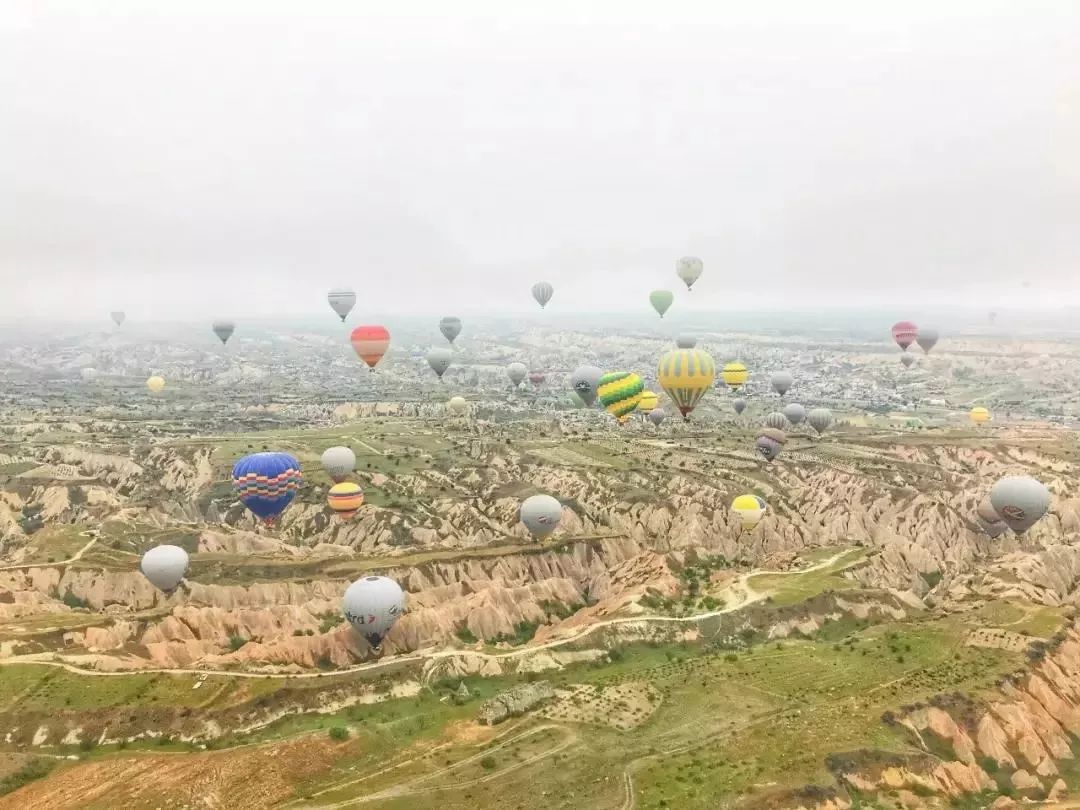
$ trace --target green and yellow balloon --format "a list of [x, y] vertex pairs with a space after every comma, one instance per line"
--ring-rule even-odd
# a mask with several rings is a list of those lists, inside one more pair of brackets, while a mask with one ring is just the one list
[[637, 373], [618, 371], [604, 374], [600, 379], [597, 385], [598, 398], [605, 409], [611, 414], [622, 424], [637, 407], [641, 399], [644, 388], [643, 380]]

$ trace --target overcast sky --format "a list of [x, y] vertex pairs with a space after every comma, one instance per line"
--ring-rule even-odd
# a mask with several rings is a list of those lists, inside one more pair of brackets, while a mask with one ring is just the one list
[[[774, 308], [836, 304], [917, 306], [931, 300], [1001, 307], [1080, 302], [1080, 2], [918, 2], [556, 2], [474, 2], [406, 3], [159, 0], [155, 2], [4, 0], [0, 16], [0, 317], [98, 317], [117, 307], [138, 318], [321, 312], [330, 285], [353, 285], [362, 299], [354, 315], [365, 321], [388, 314], [530, 310], [530, 284], [545, 278], [557, 287], [550, 307], [563, 311], [644, 308], [651, 288], [676, 290], [676, 308]], [[702, 256], [706, 273], [689, 296], [674, 275], [674, 262], [684, 253]]]

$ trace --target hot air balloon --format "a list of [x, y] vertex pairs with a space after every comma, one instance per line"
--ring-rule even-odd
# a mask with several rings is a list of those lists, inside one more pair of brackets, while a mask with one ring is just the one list
[[664, 409], [660, 407], [657, 407], [648, 412], [648, 418], [656, 427], [660, 426], [666, 417], [666, 413]]
[[1002, 518], [993, 505], [988, 495], [980, 503], [976, 511], [976, 515], [988, 523], [994, 523], [1001, 522]]
[[364, 502], [364, 495], [361, 487], [355, 483], [345, 481], [334, 484], [327, 493], [327, 504], [341, 519], [348, 519], [355, 515]]
[[126, 317], [125, 312], [121, 311], [113, 311], [109, 313], [112, 320], [113, 320], [116, 326], [121, 326], [124, 321]]
[[532, 371], [527, 375], [530, 382], [534, 387], [539, 388], [546, 379], [546, 374], [541, 371]]
[[330, 305], [343, 322], [356, 304], [356, 294], [351, 288], [334, 288], [328, 294], [327, 298]]
[[649, 300], [653, 307], [662, 318], [673, 302], [674, 298], [673, 293], [667, 290], [655, 290], [650, 293]]
[[585, 405], [590, 406], [595, 403], [597, 396], [597, 386], [603, 373], [600, 369], [594, 366], [585, 365], [576, 369], [571, 376], [571, 384], [575, 393], [579, 396]]
[[892, 326], [891, 333], [894, 340], [902, 350], [906, 350], [916, 338], [918, 333], [918, 329], [916, 325], [909, 321], [899, 321]]
[[724, 382], [728, 385], [731, 390], [736, 391], [747, 382], [749, 373], [745, 366], [740, 362], [734, 361], [726, 364], [723, 369], [721, 375]]
[[782, 430], [767, 427], [760, 429], [755, 444], [756, 450], [768, 462], [774, 460], [780, 453], [783, 444], [786, 443], [786, 436]]
[[462, 396], [454, 396], [447, 402], [447, 408], [454, 416], [461, 416], [467, 413], [468, 409], [468, 403]]
[[98, 372], [93, 367], [88, 367], [81, 369], [80, 374], [83, 380], [87, 382], [92, 382], [98, 377]]
[[460, 318], [452, 316], [442, 317], [439, 324], [439, 328], [444, 337], [452, 344], [456, 338], [460, 333], [462, 329], [462, 322]]
[[523, 501], [520, 507], [520, 519], [535, 539], [541, 539], [550, 535], [555, 531], [562, 517], [562, 506], [558, 500], [548, 494], [532, 495]]
[[992, 539], [996, 538], [1008, 530], [1008, 526], [1005, 522], [1001, 521], [990, 523], [982, 519], [977, 517], [976, 521], [982, 531]]
[[1023, 533], [1043, 517], [1050, 507], [1051, 496], [1046, 487], [1034, 478], [1023, 476], [1009, 476], [998, 481], [990, 490], [989, 497], [993, 509], [1000, 515], [1002, 520], [1017, 534]]
[[527, 375], [527, 368], [523, 363], [515, 362], [508, 365], [506, 371], [508, 377], [515, 387], [520, 385]]
[[624, 423], [636, 408], [645, 387], [640, 376], [632, 372], [610, 372], [603, 375], [599, 381], [597, 390], [599, 399], [604, 408], [618, 420], [620, 424]]
[[787, 419], [783, 413], [779, 412], [772, 412], [767, 414], [763, 421], [763, 424], [768, 427], [779, 430], [784, 430], [787, 426]]
[[732, 504], [732, 510], [740, 519], [744, 531], [751, 531], [757, 525], [765, 513], [767, 506], [764, 500], [758, 496], [750, 494], [744, 494], [735, 498]]
[[689, 291], [702, 273], [703, 269], [703, 263], [701, 259], [687, 256], [679, 259], [676, 264], [676, 272], [678, 277], [685, 283]]
[[916, 358], [913, 355], [905, 353], [901, 355], [900, 360], [902, 364], [905, 368], [909, 368], [916, 362]]
[[174, 545], [158, 545], [147, 550], [142, 556], [139, 567], [140, 572], [157, 588], [170, 596], [180, 584], [187, 572], [189, 564], [189, 557], [187, 552], [181, 547]]
[[645, 390], [642, 393], [636, 408], [637, 411], [647, 414], [657, 407], [659, 400], [658, 395], [651, 391]]
[[917, 330], [916, 343], [923, 349], [924, 353], [929, 353], [931, 349], [935, 346], [939, 339], [939, 333], [935, 328], [921, 327]]
[[741, 415], [747, 406], [746, 399], [738, 398], [733, 401], [733, 407], [737, 415]]
[[783, 414], [792, 425], [798, 425], [806, 419], [807, 413], [805, 407], [798, 403], [790, 403], [783, 408]]
[[301, 465], [296, 458], [289, 454], [277, 452], [259, 452], [242, 457], [234, 466], [232, 473], [234, 489], [242, 502], [253, 513], [268, 524], [273, 523], [295, 497], [302, 480]]
[[831, 411], [826, 408], [815, 408], [810, 411], [808, 415], [807, 420], [812, 427], [821, 435], [832, 424], [833, 418]]
[[793, 383], [793, 376], [788, 372], [784, 371], [780, 371], [772, 374], [770, 381], [771, 386], [776, 393], [782, 396], [789, 390]]
[[343, 598], [343, 613], [346, 619], [358, 634], [367, 640], [376, 654], [380, 652], [382, 643], [392, 627], [405, 611], [405, 595], [401, 588], [394, 580], [380, 576], [368, 576], [354, 582], [347, 588]]
[[715, 364], [710, 354], [698, 349], [675, 349], [664, 354], [660, 359], [658, 367], [658, 381], [665, 392], [674, 401], [685, 420], [702, 398], [711, 388], [715, 378]]
[[161, 376], [155, 375], [148, 378], [146, 382], [146, 386], [152, 394], [159, 394], [164, 390], [166, 383], [164, 379]]
[[342, 482], [355, 470], [356, 458], [354, 451], [348, 447], [342, 446], [334, 446], [324, 451], [321, 456], [321, 465], [334, 482]]
[[449, 349], [442, 347], [431, 348], [426, 358], [429, 365], [436, 374], [440, 380], [451, 364], [452, 354]]
[[1008, 530], [1008, 526], [994, 508], [990, 501], [989, 495], [978, 506], [976, 512], [976, 521], [983, 532], [988, 535], [991, 539], [996, 538]]
[[977, 425], [991, 421], [991, 415], [987, 408], [979, 406], [980, 407], [973, 407], [969, 414], [970, 420]]
[[361, 325], [352, 330], [350, 338], [354, 350], [360, 359], [373, 369], [380, 361], [388, 349], [390, 342], [390, 334], [382, 325]]
[[234, 322], [227, 320], [220, 320], [212, 322], [212, 330], [221, 341], [224, 346], [235, 331], [235, 327]]
[[553, 296], [554, 288], [550, 283], [542, 281], [533, 285], [532, 290], [532, 294], [535, 300], [544, 308]]
[[681, 349], [691, 349], [696, 347], [698, 340], [696, 336], [685, 333], [679, 335], [676, 340], [677, 347]]

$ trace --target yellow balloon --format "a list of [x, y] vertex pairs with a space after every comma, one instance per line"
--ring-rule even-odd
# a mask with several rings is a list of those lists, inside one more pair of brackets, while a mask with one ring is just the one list
[[972, 422], [976, 424], [981, 424], [991, 420], [991, 413], [984, 407], [975, 407], [970, 412], [969, 416]]
[[160, 376], [154, 375], [147, 379], [146, 384], [151, 393], [157, 394], [164, 390], [166, 384], [164, 379]]
[[715, 378], [715, 363], [709, 354], [699, 349], [678, 349], [667, 352], [661, 357], [658, 367], [658, 379], [663, 389], [675, 403], [684, 418], [694, 409], [704, 394], [710, 390]]
[[364, 502], [364, 497], [362, 489], [358, 484], [351, 482], [342, 482], [334, 485], [329, 491], [327, 497], [328, 506], [340, 517], [346, 519], [354, 516]]
[[766, 503], [758, 496], [750, 494], [744, 494], [736, 498], [732, 504], [732, 510], [740, 519], [744, 530], [749, 531], [754, 528], [764, 515], [766, 508]]
[[722, 379], [732, 390], [736, 390], [747, 382], [749, 375], [747, 368], [740, 362], [727, 362], [722, 371]]
[[658, 404], [659, 400], [658, 395], [651, 391], [646, 390], [642, 392], [641, 397], [637, 405], [636, 410], [647, 414], [653, 410]]

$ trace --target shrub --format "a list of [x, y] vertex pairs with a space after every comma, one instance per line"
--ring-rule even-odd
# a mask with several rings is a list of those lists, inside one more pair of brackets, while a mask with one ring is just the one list
[[455, 634], [462, 643], [469, 644], [475, 644], [478, 640], [474, 633], [469, 629], [467, 625], [463, 624], [456, 629]]
[[18, 770], [3, 777], [0, 781], [0, 795], [9, 793], [32, 781], [46, 776], [55, 766], [55, 761], [50, 759], [32, 759]]
[[71, 590], [65, 592], [62, 598], [64, 604], [71, 608], [80, 609], [84, 609], [88, 607], [88, 602], [74, 594]]
[[348, 728], [344, 726], [334, 726], [329, 729], [329, 737], [333, 740], [338, 742], [347, 740], [350, 735]]
[[490, 756], [487, 756], [481, 759], [480, 764], [485, 770], [493, 770], [496, 766], [496, 762], [494, 758]]
[[237, 651], [246, 644], [248, 640], [236, 634], [234, 634], [229, 636], [229, 647], [231, 651]]

